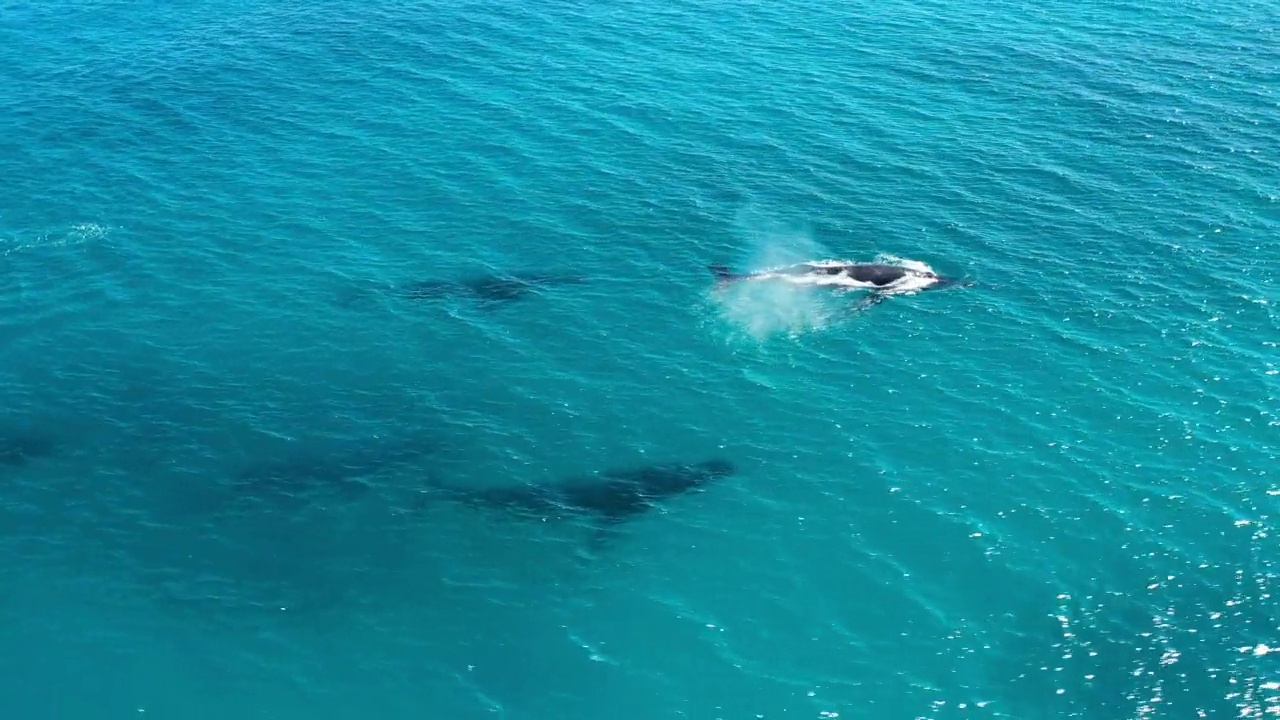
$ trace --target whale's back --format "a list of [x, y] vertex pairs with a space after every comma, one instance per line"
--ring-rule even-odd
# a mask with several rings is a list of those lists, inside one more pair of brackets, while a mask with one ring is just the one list
[[878, 286], [884, 286], [900, 280], [908, 274], [908, 269], [899, 266], [884, 264], [857, 264], [848, 266], [845, 271], [850, 277], [859, 282], [868, 283]]

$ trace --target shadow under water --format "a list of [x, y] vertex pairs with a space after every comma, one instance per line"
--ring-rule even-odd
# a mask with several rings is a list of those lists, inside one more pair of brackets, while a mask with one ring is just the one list
[[582, 518], [594, 529], [597, 540], [618, 525], [657, 508], [662, 502], [683, 494], [703, 491], [708, 483], [736, 473], [736, 465], [725, 459], [714, 459], [690, 464], [656, 465], [624, 470], [611, 470], [595, 475], [579, 476], [548, 484], [522, 484], [482, 488], [464, 488], [433, 481], [431, 488], [421, 491], [417, 504], [421, 509], [436, 499], [457, 502], [477, 508], [492, 509], [508, 513], [520, 518], [535, 520]]
[[587, 283], [586, 278], [580, 275], [543, 273], [517, 273], [484, 275], [458, 280], [425, 280], [408, 283], [398, 287], [396, 293], [401, 296], [412, 299], [433, 299], [465, 296], [487, 303], [502, 303], [522, 299], [540, 290], [567, 285]]
[[56, 452], [58, 444], [51, 435], [22, 427], [0, 426], [0, 466], [23, 467], [33, 460], [51, 456]]

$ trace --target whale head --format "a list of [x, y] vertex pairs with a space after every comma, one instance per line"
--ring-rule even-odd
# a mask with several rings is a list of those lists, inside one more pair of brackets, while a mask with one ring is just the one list
[[694, 467], [702, 471], [708, 479], [724, 477], [734, 474], [737, 471], [735, 465], [730, 461], [722, 459], [713, 459], [695, 464]]
[[643, 495], [651, 497], [664, 497], [695, 490], [720, 478], [735, 474], [736, 466], [730, 461], [722, 459], [712, 459], [682, 466], [652, 467], [643, 469], [627, 475], [629, 482], [634, 483]]

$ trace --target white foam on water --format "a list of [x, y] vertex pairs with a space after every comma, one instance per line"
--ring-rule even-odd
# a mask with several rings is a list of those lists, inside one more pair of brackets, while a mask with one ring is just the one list
[[40, 247], [56, 247], [81, 244], [102, 240], [106, 238], [109, 232], [107, 227], [94, 223], [79, 223], [70, 226], [63, 230], [40, 233], [31, 239], [24, 239], [20, 237], [0, 238], [0, 255]]

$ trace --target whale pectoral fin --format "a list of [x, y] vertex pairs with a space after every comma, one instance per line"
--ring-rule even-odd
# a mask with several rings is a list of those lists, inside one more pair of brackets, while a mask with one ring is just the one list
[[870, 291], [854, 308], [853, 312], [862, 312], [881, 302], [885, 299], [884, 293], [877, 291]]
[[610, 549], [622, 535], [622, 523], [624, 518], [612, 515], [606, 515], [598, 518], [588, 526], [588, 533], [585, 543], [579, 554], [584, 560], [593, 560], [598, 558], [600, 554]]

